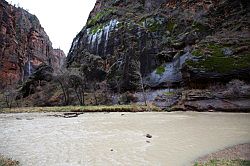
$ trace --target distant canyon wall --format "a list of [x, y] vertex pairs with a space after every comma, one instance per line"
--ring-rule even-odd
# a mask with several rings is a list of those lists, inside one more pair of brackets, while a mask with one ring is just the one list
[[41, 25], [37, 17], [31, 14], [25, 10], [19, 7], [18, 8], [9, 4], [5, 1], [1, 0], [0, 5], [0, 87], [4, 87], [8, 85], [14, 84], [20, 81], [23, 81], [29, 77], [35, 70], [39, 65], [44, 64], [51, 66], [56, 73], [60, 69], [63, 64], [63, 62], [66, 57], [63, 51], [59, 49], [53, 49], [52, 44], [48, 36]]

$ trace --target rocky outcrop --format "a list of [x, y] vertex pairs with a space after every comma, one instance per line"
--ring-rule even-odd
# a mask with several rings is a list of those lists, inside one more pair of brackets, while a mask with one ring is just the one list
[[53, 71], [54, 71], [52, 67], [47, 65], [40, 65], [22, 85], [22, 86], [20, 90], [20, 94], [18, 98], [24, 98], [28, 96], [37, 92], [37, 87], [41, 86], [45, 86], [47, 82], [48, 82], [52, 81], [53, 77]]
[[[99, 67], [106, 76], [105, 80], [113, 90], [135, 90], [139, 88], [141, 76], [143, 77], [144, 83], [151, 87], [156, 87], [178, 85], [184, 82], [190, 84], [202, 80], [203, 83], [217, 81], [223, 78], [228, 81], [240, 75], [242, 79], [249, 79], [249, 38], [248, 27], [249, 23], [248, 16], [249, 6], [247, 1], [225, 0], [227, 1], [217, 0], [204, 1], [198, 0], [193, 1], [157, 0], [141, 0], [137, 1], [129, 0], [125, 1], [119, 0], [114, 1], [98, 0], [93, 10], [90, 14], [87, 24], [77, 35], [73, 41], [67, 60], [67, 67], [82, 67], [79, 61], [84, 62], [88, 54], [92, 54], [99, 57], [101, 64]], [[189, 55], [188, 58], [183, 58], [183, 55]], [[210, 45], [210, 49], [203, 49]], [[220, 52], [224, 52], [223, 57]], [[224, 61], [229, 64], [224, 65]], [[207, 75], [212, 75], [206, 79]], [[220, 50], [218, 55], [218, 46]], [[200, 55], [197, 57], [197, 51]], [[224, 68], [228, 68], [225, 72]], [[211, 61], [216, 63], [211, 64]]]
[[0, 55], [0, 87], [4, 87], [7, 85], [17, 83], [17, 82], [26, 80], [36, 69], [36, 68], [42, 64], [46, 64], [52, 67], [56, 71], [60, 69], [62, 62], [65, 57], [64, 53], [59, 49], [54, 50], [48, 36], [47, 35], [36, 16], [29, 13], [21, 8], [17, 8], [9, 4], [6, 1], [2, 0], [0, 2]]
[[63, 67], [65, 63], [66, 57], [65, 53], [60, 49], [53, 49], [51, 52], [51, 63], [52, 61], [51, 65], [54, 70], [54, 73], [60, 73], [60, 69], [62, 69], [62, 67]]
[[175, 106], [173, 106], [171, 110], [194, 111], [199, 111], [201, 112], [206, 111], [215, 112], [213, 111], [232, 112], [250, 112], [250, 85], [238, 80], [234, 80], [229, 82], [226, 86], [222, 85], [212, 86], [210, 88], [206, 89], [202, 89], [184, 90], [180, 96], [180, 98], [178, 102]]
[[244, 80], [248, 82], [250, 77], [250, 49], [249, 44], [250, 40], [249, 25], [249, 3], [246, 1], [238, 1], [228, 0], [219, 2], [218, 6], [213, 10], [215, 11], [209, 13], [205, 18], [207, 18], [211, 29], [213, 33], [203, 38], [197, 43], [193, 47], [192, 54], [193, 58], [186, 63], [182, 71], [185, 82], [192, 86], [207, 85], [212, 84], [216, 82], [222, 82], [226, 83], [233, 79], [239, 79]]

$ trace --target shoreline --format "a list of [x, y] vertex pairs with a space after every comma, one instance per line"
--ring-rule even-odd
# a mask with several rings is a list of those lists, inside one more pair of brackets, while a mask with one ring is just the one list
[[181, 109], [177, 110], [177, 109], [169, 111], [167, 110], [161, 109], [157, 106], [151, 105], [146, 106], [142, 105], [130, 104], [132, 105], [115, 105], [109, 106], [105, 105], [91, 106], [65, 106], [45, 107], [30, 107], [10, 108], [1, 108], [0, 110], [0, 114], [19, 113], [47, 113], [60, 112], [64, 113], [68, 112], [79, 113], [92, 113], [113, 112], [135, 112], [133, 113], [140, 112], [186, 112], [215, 113], [250, 113], [249, 111], [220, 111], [222, 110], [218, 111], [213, 110], [213, 111], [206, 110], [202, 111], [190, 110], [183, 110]]
[[195, 162], [197, 164], [202, 164], [206, 163], [210, 161], [216, 160], [221, 161], [238, 161], [236, 160], [243, 161], [250, 161], [250, 141], [249, 143], [245, 143], [232, 146], [219, 150], [198, 158], [192, 163], [194, 166]]
[[0, 109], [0, 114], [5, 113], [41, 113], [60, 112], [64, 113], [67, 112], [75, 112], [86, 113], [105, 112], [152, 112], [150, 111], [157, 112], [161, 112], [160, 108], [151, 105], [147, 106], [131, 104], [132, 105], [116, 105], [108, 106], [104, 105], [92, 106], [66, 106], [46, 107], [29, 107], [11, 108], [4, 108]]
[[1, 154], [0, 155], [0, 165], [3, 166], [1, 165], [6, 166], [19, 166], [19, 161], [15, 160], [11, 158], [9, 158]]

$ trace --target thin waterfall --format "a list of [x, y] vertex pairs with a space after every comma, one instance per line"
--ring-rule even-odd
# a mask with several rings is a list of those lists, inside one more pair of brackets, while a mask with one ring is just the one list
[[28, 74], [30, 77], [31, 73], [31, 62], [30, 55], [29, 53], [28, 60]]
[[31, 62], [29, 60], [28, 71], [30, 77], [31, 74]]
[[110, 31], [114, 30], [116, 26], [119, 22], [115, 19], [111, 20], [110, 21], [103, 29], [102, 29], [97, 32], [93, 34], [91, 34], [91, 28], [87, 29], [88, 41], [88, 45], [91, 47], [89, 47], [92, 51], [95, 50], [96, 50], [97, 55], [99, 52], [99, 44], [100, 46], [101, 42], [104, 42], [104, 54], [106, 54], [107, 50], [107, 46], [108, 44]]
[[101, 42], [103, 31], [101, 31], [97, 36], [97, 40], [96, 38], [97, 42], [97, 55], [99, 52], [99, 46]]
[[79, 41], [79, 37], [77, 37], [73, 42], [73, 43], [72, 47], [71, 52], [76, 49], [77, 45]]
[[116, 20], [111, 20], [108, 26], [104, 27], [106, 28], [105, 41], [104, 50], [104, 54], [106, 54], [107, 50], [108, 41], [109, 39], [109, 35], [110, 31], [112, 31], [116, 26], [119, 22]]

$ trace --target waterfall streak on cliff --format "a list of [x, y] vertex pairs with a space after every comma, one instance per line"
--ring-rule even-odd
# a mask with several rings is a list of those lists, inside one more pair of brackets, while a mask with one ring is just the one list
[[115, 28], [119, 22], [115, 19], [112, 19], [106, 26], [96, 32], [95, 33], [91, 32], [91, 28], [87, 29], [88, 41], [88, 45], [90, 45], [91, 50], [96, 50], [97, 55], [99, 51], [99, 46], [103, 41], [104, 43], [104, 54], [106, 54], [107, 44], [108, 46], [109, 35], [111, 31], [115, 29]]

